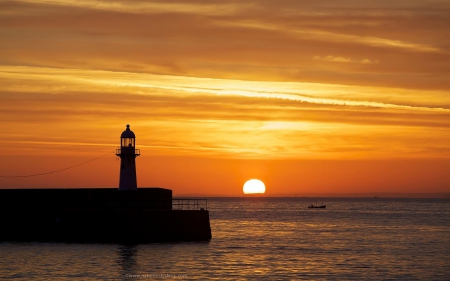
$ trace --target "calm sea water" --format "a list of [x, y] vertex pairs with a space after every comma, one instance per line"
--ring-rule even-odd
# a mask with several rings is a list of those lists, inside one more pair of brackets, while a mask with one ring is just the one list
[[307, 205], [314, 202], [306, 198], [213, 198], [208, 200], [213, 238], [210, 242], [154, 244], [139, 245], [40, 243], [35, 242], [23, 243], [0, 242], [0, 280], [66, 280], [70, 279], [89, 280], [245, 280], [249, 279], [282, 280], [450, 280], [450, 199], [356, 199], [332, 198], [322, 199], [327, 209], [308, 209]]

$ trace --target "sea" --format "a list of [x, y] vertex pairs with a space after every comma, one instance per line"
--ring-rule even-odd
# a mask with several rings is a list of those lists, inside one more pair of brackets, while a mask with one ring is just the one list
[[[0, 280], [450, 280], [450, 199], [352, 198], [283, 198], [246, 197], [242, 198], [208, 198], [208, 207], [213, 238], [208, 242], [160, 243], [132, 245], [112, 244], [93, 244], [22, 242], [0, 242]], [[307, 205], [324, 203], [326, 209], [308, 209]]]

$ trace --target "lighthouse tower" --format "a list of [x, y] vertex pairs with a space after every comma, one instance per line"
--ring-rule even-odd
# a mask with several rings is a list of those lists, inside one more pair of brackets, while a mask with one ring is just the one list
[[130, 125], [127, 125], [125, 131], [121, 135], [121, 144], [120, 149], [116, 149], [116, 155], [120, 157], [121, 161], [120, 170], [120, 175], [119, 190], [137, 190], [136, 167], [135, 158], [140, 155], [140, 150], [135, 148], [135, 135], [130, 129]]

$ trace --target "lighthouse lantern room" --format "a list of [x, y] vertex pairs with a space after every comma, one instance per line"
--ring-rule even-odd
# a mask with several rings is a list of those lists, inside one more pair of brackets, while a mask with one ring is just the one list
[[136, 167], [135, 158], [140, 155], [140, 150], [135, 148], [135, 135], [130, 129], [130, 125], [126, 125], [126, 130], [122, 133], [121, 138], [121, 143], [120, 147], [116, 151], [116, 155], [121, 158], [120, 173], [119, 190], [137, 190]]

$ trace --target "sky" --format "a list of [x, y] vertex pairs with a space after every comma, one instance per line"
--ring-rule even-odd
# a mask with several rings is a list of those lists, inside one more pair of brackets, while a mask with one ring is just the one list
[[[131, 124], [141, 156], [136, 159], [138, 187], [168, 187], [176, 195], [186, 194], [240, 196], [246, 179], [258, 178], [266, 184], [266, 196], [326, 194], [437, 193], [450, 192], [450, 19], [450, 2], [418, 0], [375, 1], [231, 0], [147, 1], [9, 0], [0, 2], [0, 119], [1, 135], [0, 188], [37, 188], [118, 187], [120, 162], [114, 153], [126, 124]], [[44, 173], [84, 163], [101, 156], [96, 160], [61, 172], [32, 177], [14, 177]]]

